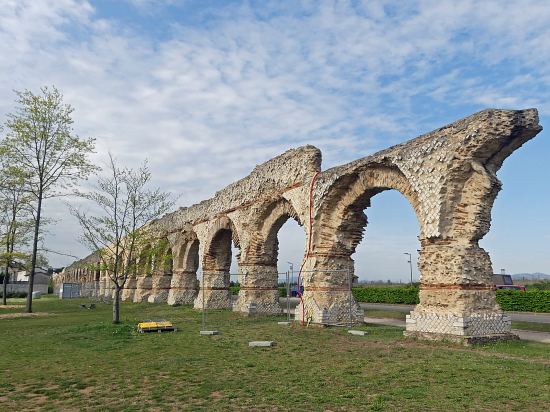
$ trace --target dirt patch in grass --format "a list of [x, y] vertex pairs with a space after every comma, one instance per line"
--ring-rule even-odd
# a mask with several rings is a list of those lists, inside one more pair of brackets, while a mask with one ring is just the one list
[[0, 305], [0, 309], [12, 309], [23, 308], [26, 306], [22, 305]]
[[0, 319], [25, 318], [28, 317], [40, 317], [49, 316], [52, 314], [43, 312], [39, 312], [37, 313], [18, 313], [0, 314]]
[[89, 386], [78, 390], [82, 395], [89, 396], [93, 393], [96, 388], [95, 386]]

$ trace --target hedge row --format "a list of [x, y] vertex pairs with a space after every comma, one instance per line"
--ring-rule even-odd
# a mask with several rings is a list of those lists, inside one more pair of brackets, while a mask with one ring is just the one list
[[[508, 311], [550, 312], [550, 291], [546, 290], [529, 290], [525, 291], [513, 290], [496, 290], [496, 297], [497, 301], [503, 310]], [[418, 295], [418, 287], [413, 286], [411, 287], [377, 287], [353, 288], [353, 294], [357, 302], [383, 303], [398, 304], [417, 304], [419, 300]]]
[[[23, 298], [27, 297], [27, 292], [8, 292], [7, 294], [7, 298]], [[3, 296], [3, 293], [1, 289], [0, 291], [0, 298], [4, 297]]]
[[546, 290], [529, 290], [525, 291], [511, 290], [497, 290], [497, 301], [503, 310], [508, 311], [548, 312], [550, 312], [550, 291]]
[[412, 286], [406, 287], [377, 287], [355, 288], [352, 289], [356, 301], [361, 302], [381, 303], [404, 304], [418, 304], [418, 287]]

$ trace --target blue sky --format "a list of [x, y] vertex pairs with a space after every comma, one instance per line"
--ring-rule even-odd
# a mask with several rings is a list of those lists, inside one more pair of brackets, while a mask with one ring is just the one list
[[[550, 6], [545, 1], [425, 1], [413, 2], [251, 1], [121, 0], [117, 1], [39, 0], [1, 0], [0, 23], [0, 120], [13, 109], [14, 89], [37, 89], [42, 85], [56, 84], [75, 108], [75, 128], [80, 135], [97, 137], [97, 153], [94, 158], [100, 165], [109, 149], [125, 164], [135, 165], [148, 156], [158, 186], [181, 195], [177, 204], [188, 205], [209, 197], [217, 190], [245, 175], [256, 165], [292, 147], [311, 143], [323, 151], [323, 169], [362, 157], [488, 107], [520, 109], [538, 107], [542, 125], [549, 130], [550, 106]], [[510, 272], [550, 272], [550, 219], [547, 212], [550, 200], [549, 133], [545, 130], [506, 160], [499, 174], [504, 186], [494, 206], [492, 231], [480, 242], [491, 254], [495, 270], [505, 268]], [[403, 252], [417, 250], [418, 227], [411, 208], [398, 193], [384, 193], [374, 198], [365, 238], [356, 253], [357, 273], [364, 279], [408, 279], [408, 266]], [[81, 256], [87, 252], [76, 240], [77, 227], [62, 203], [50, 202], [46, 211], [59, 222], [51, 227], [47, 239], [48, 247]], [[302, 230], [288, 222], [280, 232], [281, 262], [301, 260], [304, 237]], [[66, 265], [71, 259], [51, 255], [52, 264]]]

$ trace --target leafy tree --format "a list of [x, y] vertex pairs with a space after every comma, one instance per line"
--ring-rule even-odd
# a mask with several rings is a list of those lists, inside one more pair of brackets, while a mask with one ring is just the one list
[[[94, 215], [77, 208], [72, 208], [71, 212], [78, 220], [82, 228], [81, 242], [98, 255], [101, 269], [107, 272], [114, 286], [113, 313], [113, 323], [118, 323], [120, 318], [120, 294], [129, 275], [136, 272], [139, 264], [140, 268], [145, 262], [150, 267], [169, 260], [170, 256], [160, 256], [159, 252], [167, 249], [162, 242], [155, 242], [156, 235], [146, 225], [168, 211], [174, 203], [169, 194], [156, 189], [147, 189], [152, 176], [145, 161], [137, 170], [118, 167], [113, 156], [109, 155], [108, 175], [99, 177], [94, 190], [86, 193], [79, 193], [81, 197], [96, 205], [100, 212]], [[146, 250], [147, 256], [143, 255]]]
[[0, 238], [5, 248], [3, 253], [0, 254], [0, 261], [4, 266], [3, 289], [3, 305], [7, 305], [7, 285], [9, 278], [9, 271], [13, 266], [15, 260], [27, 260], [29, 256], [23, 249], [28, 245], [34, 224], [34, 220], [32, 216], [30, 206], [31, 198], [25, 188], [26, 175], [18, 168], [1, 162], [0, 175]]
[[7, 134], [0, 144], [0, 155], [21, 169], [26, 176], [26, 186], [34, 201], [35, 219], [26, 311], [32, 313], [32, 293], [37, 260], [42, 208], [43, 201], [49, 198], [62, 195], [80, 179], [86, 178], [90, 173], [98, 169], [89, 161], [88, 156], [94, 149], [94, 139], [81, 139], [74, 133], [72, 115], [74, 109], [69, 105], [64, 103], [62, 94], [55, 88], [42, 87], [39, 94], [34, 94], [28, 90], [17, 92], [17, 107], [14, 113], [9, 114], [6, 124]]

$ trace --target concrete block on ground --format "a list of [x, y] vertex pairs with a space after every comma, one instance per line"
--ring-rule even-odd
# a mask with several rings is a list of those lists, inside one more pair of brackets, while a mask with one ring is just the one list
[[275, 346], [275, 342], [273, 341], [252, 341], [250, 342], [249, 343], [249, 347], [270, 347]]
[[217, 335], [219, 334], [219, 331], [200, 331], [200, 335], [208, 336]]
[[353, 335], [362, 336], [367, 335], [368, 333], [367, 331], [355, 330], [348, 330], [348, 333]]

